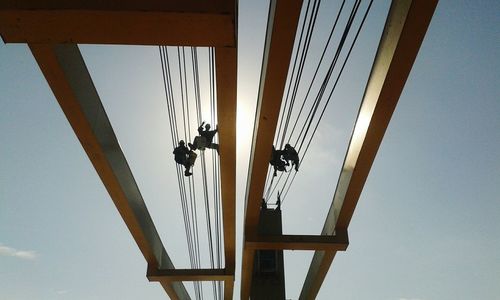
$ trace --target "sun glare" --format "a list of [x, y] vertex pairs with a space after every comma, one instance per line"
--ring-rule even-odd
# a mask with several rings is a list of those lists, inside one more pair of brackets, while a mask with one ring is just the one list
[[251, 143], [252, 135], [254, 120], [254, 116], [251, 111], [247, 104], [238, 105], [237, 112], [237, 142], [238, 148], [243, 147], [248, 147]]

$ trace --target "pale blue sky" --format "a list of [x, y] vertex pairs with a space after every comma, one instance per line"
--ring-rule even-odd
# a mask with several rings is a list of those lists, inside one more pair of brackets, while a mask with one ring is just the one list
[[[441, 0], [377, 156], [349, 228], [350, 244], [346, 252], [338, 254], [317, 299], [500, 299], [500, 196], [500, 70], [500, 4], [496, 1], [450, 1]], [[166, 294], [158, 284], [148, 282], [145, 276], [146, 263], [60, 109], [26, 45], [0, 44], [0, 299], [166, 299]], [[87, 65], [163, 241], [176, 266], [188, 266], [177, 187], [175, 183], [157, 49], [153, 47], [80, 46]], [[353, 53], [352, 64], [339, 87], [339, 96], [329, 110], [310, 151], [316, 159], [307, 159], [284, 206], [284, 230], [288, 233], [319, 233], [330, 202], [348, 139], [387, 11], [388, 3], [376, 1], [360, 43]], [[238, 95], [240, 124], [250, 124], [258, 86], [267, 3], [262, 1], [240, 1]], [[297, 299], [308, 266], [311, 252], [286, 252], [287, 298]], [[237, 263], [239, 267], [245, 178], [248, 164], [248, 133], [238, 138]], [[333, 15], [335, 8], [325, 4], [321, 13]], [[239, 271], [238, 267], [234, 298], [239, 299]]]

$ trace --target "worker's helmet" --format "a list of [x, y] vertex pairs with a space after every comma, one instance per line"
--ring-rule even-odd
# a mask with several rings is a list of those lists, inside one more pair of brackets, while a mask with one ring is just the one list
[[210, 124], [206, 124], [205, 126], [206, 130], [210, 129], [211, 128]]
[[182, 140], [180, 140], [179, 143], [179, 145], [185, 145], [185, 142]]

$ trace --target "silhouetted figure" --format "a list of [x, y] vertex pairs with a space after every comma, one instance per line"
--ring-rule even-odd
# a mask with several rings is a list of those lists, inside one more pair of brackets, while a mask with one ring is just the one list
[[180, 140], [177, 147], [173, 150], [174, 158], [175, 162], [184, 166], [185, 170], [184, 175], [189, 176], [193, 174], [190, 172], [190, 168], [193, 166], [197, 156], [196, 153], [191, 150], [190, 150], [185, 146], [185, 142], [182, 140]]
[[292, 161], [292, 166], [295, 166], [295, 170], [298, 171], [299, 165], [299, 157], [297, 152], [290, 144], [286, 144], [283, 153], [283, 159], [287, 161], [288, 162]]
[[[218, 131], [218, 127], [217, 126], [215, 130], [210, 130], [211, 126], [207, 123], [203, 122], [202, 123], [198, 129], [199, 136], [196, 136], [192, 144], [190, 143], [188, 144], [192, 151], [193, 150], [205, 150], [205, 148], [215, 149], [219, 154], [219, 145], [215, 143], [213, 143], [213, 139], [215, 135]], [[204, 123], [205, 125], [205, 130], [203, 127]]]
[[290, 164], [282, 158], [285, 151], [281, 150], [276, 150], [273, 144], [271, 156], [270, 163], [274, 168], [274, 171], [273, 176], [277, 176], [277, 171], [285, 171], [286, 173], [286, 167], [284, 167]]

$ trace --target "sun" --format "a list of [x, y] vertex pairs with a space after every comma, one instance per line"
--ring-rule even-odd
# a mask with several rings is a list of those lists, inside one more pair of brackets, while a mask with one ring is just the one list
[[248, 148], [250, 147], [253, 134], [254, 122], [254, 115], [253, 111], [248, 103], [249, 102], [242, 101], [238, 103], [237, 112], [237, 126], [236, 130], [237, 136], [237, 142], [238, 148], [243, 147]]

